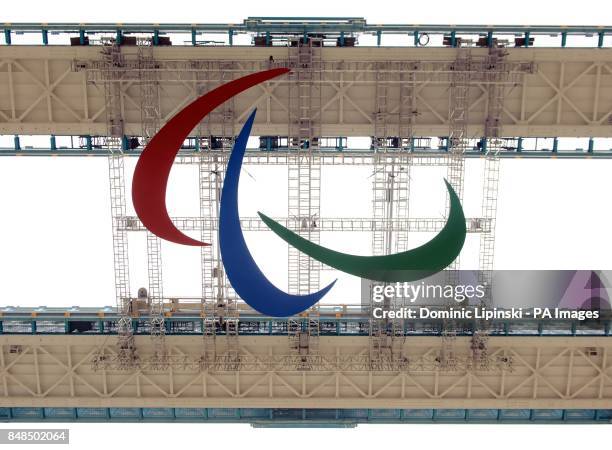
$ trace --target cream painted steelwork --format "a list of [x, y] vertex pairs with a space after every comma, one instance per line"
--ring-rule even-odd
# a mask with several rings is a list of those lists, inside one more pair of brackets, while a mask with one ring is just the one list
[[198, 365], [202, 353], [201, 336], [167, 336], [166, 341], [173, 362], [167, 371], [149, 370], [145, 364], [153, 349], [147, 336], [135, 337], [141, 368], [126, 370], [110, 370], [102, 365], [96, 371], [92, 365], [95, 355], [104, 354], [111, 356], [116, 352], [116, 336], [4, 336], [0, 337], [0, 406], [140, 407], [221, 407], [379, 408], [612, 408], [612, 340], [605, 337], [489, 337], [489, 356], [493, 366], [484, 371], [471, 357], [469, 337], [458, 337], [455, 345], [457, 365], [440, 367], [439, 361], [440, 337], [407, 337], [397, 352], [388, 359], [389, 364], [371, 370], [368, 352], [368, 337], [320, 337], [319, 352], [309, 366], [310, 370], [299, 370], [301, 357], [288, 352], [286, 337], [257, 336], [239, 337], [239, 370], [225, 366], [223, 338], [218, 337], [216, 361]]
[[[507, 48], [504, 63], [510, 74], [503, 83], [504, 103], [502, 114], [504, 136], [561, 136], [612, 137], [612, 49], [544, 48]], [[449, 85], [457, 48], [330, 48], [321, 48], [322, 61], [320, 122], [322, 136], [373, 136], [375, 129], [376, 77], [382, 62], [387, 69], [387, 115], [400, 115], [400, 89], [406, 78], [400, 75], [413, 71], [416, 75], [407, 79], [416, 84], [415, 101], [417, 113], [413, 126], [414, 136], [446, 136], [449, 128]], [[107, 131], [102, 70], [104, 66], [100, 47], [1, 46], [0, 51], [0, 134], [105, 135]], [[197, 87], [206, 81], [218, 81], [222, 61], [235, 60], [234, 77], [283, 64], [287, 57], [287, 49], [282, 47], [155, 47], [152, 54], [159, 65], [160, 125], [198, 95]], [[252, 134], [285, 136], [287, 132], [288, 79], [277, 79], [249, 90], [234, 99], [236, 123], [242, 123], [252, 108], [259, 107], [259, 112]], [[138, 135], [142, 132], [137, 47], [121, 47], [126, 62], [121, 77], [121, 102], [126, 134]], [[483, 137], [488, 101], [487, 77], [483, 73], [488, 49], [473, 48], [469, 112], [468, 136]], [[398, 120], [388, 120], [387, 131], [390, 136], [398, 136]], [[211, 134], [222, 134], [222, 122], [210, 124]]]

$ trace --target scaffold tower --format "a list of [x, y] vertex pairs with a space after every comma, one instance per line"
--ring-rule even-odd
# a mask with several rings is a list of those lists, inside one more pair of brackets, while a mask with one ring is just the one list
[[121, 226], [121, 222], [125, 220], [126, 214], [126, 203], [123, 146], [124, 126], [122, 112], [122, 100], [121, 73], [124, 61], [122, 57], [120, 45], [113, 41], [109, 41], [102, 47], [103, 67], [102, 78], [104, 82], [104, 88], [108, 134], [105, 138], [105, 146], [108, 151], [109, 177], [111, 212], [112, 219], [115, 284], [117, 308], [120, 314], [117, 324], [118, 341], [117, 346], [117, 366], [122, 369], [130, 369], [138, 365], [138, 356], [136, 352], [132, 327], [131, 310], [131, 297], [129, 277], [128, 239], [127, 232]]

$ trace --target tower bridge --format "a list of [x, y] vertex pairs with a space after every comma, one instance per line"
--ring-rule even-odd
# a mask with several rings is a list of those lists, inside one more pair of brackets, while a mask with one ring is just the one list
[[[499, 175], [503, 158], [602, 159], [612, 158], [612, 72], [611, 27], [372, 25], [359, 18], [297, 19], [249, 18], [239, 24], [0, 24], [5, 43], [0, 48], [0, 156], [96, 156], [108, 158], [116, 296], [113, 307], [27, 308], [0, 307], [0, 420], [82, 420], [251, 422], [259, 426], [281, 423], [350, 426], [358, 423], [430, 421], [603, 422], [612, 420], [612, 345], [609, 315], [598, 321], [493, 320], [486, 326], [477, 321], [375, 320], [354, 306], [316, 306], [300, 315], [281, 319], [262, 316], [242, 302], [231, 288], [216, 250], [219, 192], [234, 137], [253, 108], [259, 108], [253, 131], [261, 145], [246, 152], [245, 163], [287, 165], [288, 196], [287, 215], [277, 220], [315, 243], [323, 231], [366, 231], [372, 234], [372, 254], [379, 255], [407, 250], [411, 233], [440, 231], [444, 219], [412, 217], [408, 207], [413, 166], [443, 166], [454, 190], [462, 197], [466, 157], [483, 159], [481, 214], [466, 220], [467, 231], [479, 235], [479, 281], [491, 289]], [[139, 156], [144, 146], [171, 117], [202, 94], [240, 76], [276, 67], [289, 67], [291, 73], [248, 90], [216, 109], [189, 134], [175, 162], [198, 167], [200, 216], [172, 218], [181, 230], [200, 231], [202, 240], [214, 244], [201, 250], [201, 296], [187, 300], [163, 291], [163, 257], [159, 239], [126, 211], [124, 158]], [[321, 167], [325, 165], [371, 165], [372, 216], [360, 218], [320, 217]], [[319, 289], [321, 265], [296, 251], [288, 252], [288, 292], [301, 295]], [[148, 287], [134, 294], [129, 272], [128, 232], [147, 232]], [[242, 217], [243, 230], [264, 230], [258, 218]], [[386, 41], [401, 35], [413, 37], [409, 45], [387, 46]], [[577, 38], [592, 40], [592, 47], [571, 47]], [[361, 149], [347, 144], [349, 138], [367, 138]], [[49, 144], [27, 144], [33, 134]], [[448, 269], [450, 281], [460, 264], [457, 260]], [[224, 43], [211, 38], [209, 34], [225, 34]], [[582, 139], [582, 144], [565, 144], [568, 138]]]

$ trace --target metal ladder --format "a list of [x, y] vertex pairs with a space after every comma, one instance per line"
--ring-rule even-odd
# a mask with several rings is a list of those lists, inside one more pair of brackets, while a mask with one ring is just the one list
[[[317, 223], [320, 213], [321, 168], [319, 155], [321, 130], [318, 122], [314, 119], [317, 114], [320, 118], [321, 104], [321, 52], [313, 47], [314, 38], [307, 38], [305, 42], [300, 38], [295, 47], [289, 46], [289, 65], [293, 69], [289, 76], [292, 81], [289, 93], [289, 146], [290, 152], [288, 170], [288, 218], [298, 223], [297, 234], [315, 243], [320, 243], [320, 234]], [[318, 290], [320, 283], [320, 264], [313, 261], [293, 247], [289, 245], [288, 256], [288, 289], [290, 293], [303, 295]]]
[[[463, 197], [464, 173], [464, 154], [469, 144], [467, 133], [469, 105], [471, 58], [470, 49], [459, 46], [457, 50], [457, 55], [453, 67], [453, 74], [451, 79], [449, 109], [449, 130], [447, 160], [447, 179], [461, 201]], [[458, 272], [460, 265], [460, 255], [448, 266], [447, 277], [449, 284], [458, 284]], [[446, 196], [446, 217], [450, 210], [450, 199]]]
[[[394, 171], [392, 167], [387, 167], [386, 158], [380, 156], [375, 159], [376, 163], [373, 168], [373, 195], [372, 200], [373, 218], [385, 224], [381, 229], [373, 231], [372, 238], [372, 250], [374, 255], [381, 255], [390, 253], [391, 237], [390, 222], [385, 220], [392, 216]], [[388, 74], [385, 70], [385, 63], [377, 63], [376, 68], [375, 100], [374, 127], [374, 135], [372, 141], [372, 146], [375, 152], [383, 154], [387, 152], [388, 140], [387, 120], [388, 114]]]
[[486, 62], [489, 69], [486, 74], [488, 94], [487, 115], [485, 123], [486, 153], [484, 163], [482, 199], [482, 217], [490, 223], [489, 231], [480, 235], [479, 264], [479, 283], [485, 286], [485, 295], [482, 302], [487, 307], [490, 303], [491, 297], [494, 255], [495, 231], [500, 165], [499, 153], [502, 145], [501, 133], [502, 123], [501, 119], [505, 95], [505, 87], [504, 83], [510, 76], [505, 67], [505, 58], [507, 54], [505, 48], [491, 47]]
[[124, 133], [124, 122], [122, 116], [122, 96], [121, 79], [124, 62], [120, 47], [115, 43], [108, 41], [102, 48], [102, 56], [104, 64], [103, 76], [105, 99], [105, 107], [107, 126], [107, 135], [104, 139], [104, 145], [108, 152], [109, 182], [112, 223], [113, 255], [117, 312], [119, 316], [117, 323], [118, 340], [117, 345], [117, 367], [125, 371], [138, 365], [138, 357], [136, 351], [132, 327], [129, 274], [128, 241], [127, 232], [123, 224], [126, 217], [126, 207], [124, 165], [124, 155], [122, 149], [122, 141]]
[[[470, 89], [471, 53], [469, 48], [462, 47], [460, 43], [457, 49], [457, 55], [452, 67], [453, 73], [451, 77], [449, 105], [449, 126], [448, 147], [446, 159], [447, 167], [447, 180], [452, 186], [461, 201], [463, 197], [464, 173], [464, 154], [468, 146], [468, 138], [467, 133]], [[440, 370], [455, 370], [457, 366], [457, 360], [454, 348], [457, 331], [457, 326], [454, 320], [443, 320], [441, 329], [442, 343], [439, 355], [436, 361]], [[454, 286], [459, 283], [460, 255], [449, 265], [445, 272], [446, 284]], [[450, 211], [450, 198], [446, 196], [446, 218]], [[450, 300], [444, 305], [448, 308], [454, 306], [454, 300]]]
[[202, 321], [202, 329], [203, 341], [201, 361], [200, 365], [203, 370], [208, 369], [214, 369], [216, 362], [217, 349], [216, 348], [216, 332], [218, 321], [218, 319], [214, 317], [204, 317]]
[[[201, 240], [212, 244], [201, 248], [203, 336], [204, 342], [204, 357], [208, 364], [212, 364], [217, 358], [217, 327], [223, 327], [225, 331], [225, 353], [220, 357], [224, 368], [237, 368], [239, 358], [237, 297], [228, 280], [223, 267], [220, 254], [218, 232], [213, 225], [219, 218], [221, 192], [229, 156], [235, 140], [235, 119], [234, 102], [232, 98], [219, 107], [221, 111], [210, 113], [205, 122], [199, 124], [197, 138], [200, 146], [201, 156], [199, 164], [199, 182], [200, 214], [202, 221]], [[208, 72], [218, 72], [219, 86], [234, 79], [234, 62], [212, 62], [207, 65]], [[200, 96], [213, 86], [202, 81], [202, 71], [198, 70], [196, 74], [196, 95]], [[216, 149], [219, 141], [213, 142], [213, 136], [220, 141], [221, 147]]]
[[416, 72], [407, 68], [400, 73], [399, 119], [398, 129], [400, 149], [412, 150], [413, 130], [418, 114], [416, 99]]
[[239, 369], [240, 363], [239, 338], [239, 321], [237, 317], [232, 317], [225, 320], [226, 345], [227, 347], [224, 356], [224, 369], [234, 371]]
[[[395, 197], [396, 199], [397, 210], [395, 216], [399, 219], [408, 220], [410, 211], [409, 207], [411, 176], [411, 165], [412, 159], [410, 155], [413, 148], [414, 131], [414, 126], [418, 114], [416, 102], [416, 74], [413, 69], [409, 71], [402, 71], [400, 74], [399, 120], [398, 127], [399, 148], [401, 152], [406, 154], [406, 158], [400, 159], [399, 170], [396, 172], [395, 183], [397, 190]], [[408, 250], [408, 243], [409, 235], [408, 231], [395, 231], [395, 252], [402, 252]]]
[[389, 236], [391, 231], [387, 229], [391, 226], [389, 221], [384, 221], [392, 212], [391, 204], [393, 192], [392, 186], [394, 174], [387, 172], [387, 166], [383, 163], [374, 166], [373, 195], [372, 205], [373, 211], [373, 218], [379, 223], [385, 224], [381, 229], [373, 231], [372, 236], [372, 249], [373, 255], [381, 255], [389, 253], [391, 249], [388, 248]]
[[[395, 174], [394, 181], [395, 194], [394, 194], [396, 209], [394, 216], [396, 219], [405, 220], [409, 219], [410, 178], [411, 165], [410, 164], [410, 157], [408, 157], [405, 164], [401, 164]], [[408, 250], [408, 243], [409, 235], [408, 231], [399, 230], [394, 232], [395, 240], [392, 252], [403, 252]]]
[[376, 96], [375, 100], [374, 129], [374, 137], [373, 148], [382, 150], [388, 146], [388, 131], [387, 127], [388, 111], [388, 92], [389, 88], [388, 83], [388, 78], [389, 74], [386, 70], [386, 63], [377, 63], [376, 68], [376, 83], [375, 88]]
[[[450, 92], [449, 125], [448, 158], [448, 169], [447, 178], [449, 182], [453, 187], [460, 199], [463, 199], [464, 154], [468, 147], [467, 127], [468, 123], [469, 100], [470, 84], [471, 54], [469, 49], [460, 47], [457, 50], [457, 57], [453, 66], [454, 72], [452, 78]], [[450, 207], [450, 203], [447, 199], [447, 214]]]
[[[149, 322], [151, 338], [153, 347], [153, 355], [151, 367], [158, 370], [164, 370], [168, 365], [168, 355], [165, 343], [165, 322], [163, 306], [163, 284], [161, 246], [161, 239], [147, 230], [146, 234], [147, 252], [147, 262], [150, 309], [150, 318]], [[153, 44], [151, 39], [138, 39], [138, 74], [139, 80], [141, 121], [143, 145], [147, 145], [159, 129], [160, 113], [159, 83], [153, 51]]]

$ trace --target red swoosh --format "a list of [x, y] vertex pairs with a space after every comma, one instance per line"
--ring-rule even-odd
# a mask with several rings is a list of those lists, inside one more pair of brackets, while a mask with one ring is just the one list
[[174, 116], [151, 140], [144, 150], [137, 163], [133, 177], [132, 190], [132, 198], [134, 207], [138, 216], [145, 227], [160, 238], [179, 244], [195, 246], [211, 245], [188, 237], [175, 227], [168, 214], [165, 200], [168, 179], [173, 162], [182, 144], [188, 135], [204, 117], [221, 104], [232, 97], [249, 88], [290, 71], [286, 67], [259, 72], [231, 81], [211, 91], [194, 101]]

